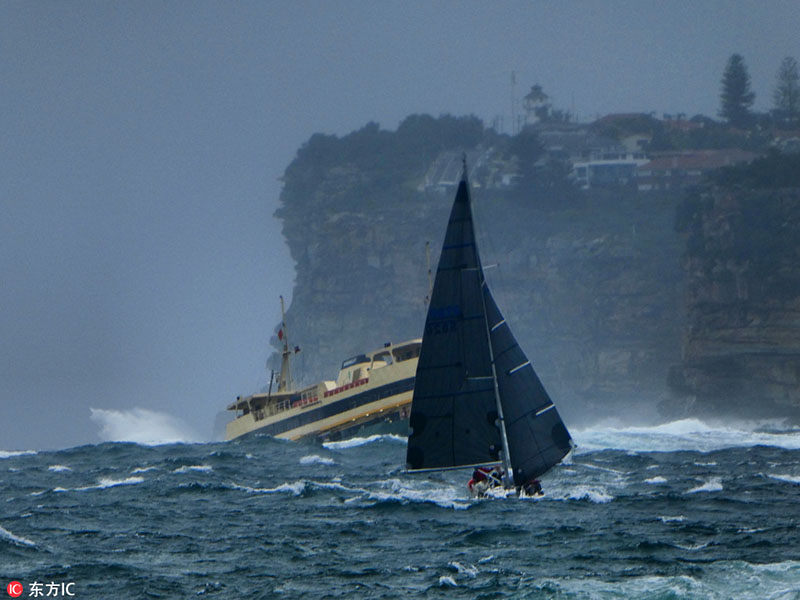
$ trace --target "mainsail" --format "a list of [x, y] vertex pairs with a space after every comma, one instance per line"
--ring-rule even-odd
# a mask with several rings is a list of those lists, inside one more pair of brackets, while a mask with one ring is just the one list
[[486, 283], [476, 243], [469, 189], [465, 168], [450, 215], [428, 310], [413, 395], [407, 456], [409, 471], [446, 469], [496, 463], [501, 460], [513, 476], [513, 485], [520, 486], [546, 472], [560, 461], [572, 448], [571, 438], [551, 400], [504, 319]]

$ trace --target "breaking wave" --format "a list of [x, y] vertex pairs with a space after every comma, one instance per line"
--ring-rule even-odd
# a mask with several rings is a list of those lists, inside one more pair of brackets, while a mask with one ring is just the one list
[[381, 441], [387, 441], [407, 444], [407, 437], [391, 434], [377, 434], [364, 438], [360, 437], [356, 437], [341, 441], [325, 442], [321, 445], [328, 449], [347, 449], [361, 446]]
[[728, 448], [757, 446], [757, 445], [770, 446], [793, 450], [800, 449], [800, 430], [785, 428], [782, 423], [742, 422], [719, 424], [711, 424], [695, 418], [689, 418], [651, 426], [628, 426], [600, 425], [573, 432], [580, 452], [615, 449], [637, 452], [668, 452], [684, 450], [706, 452]]
[[36, 455], [38, 452], [30, 450], [20, 451], [10, 451], [0, 450], [0, 459], [7, 458], [11, 458], [21, 456], [32, 455]]
[[26, 538], [14, 534], [1, 526], [0, 527], [0, 540], [6, 540], [18, 545], [33, 547], [36, 545], [34, 542]]
[[202, 441], [187, 425], [171, 415], [141, 408], [135, 408], [127, 410], [112, 410], [91, 408], [91, 418], [100, 428], [98, 435], [102, 441], [111, 442], [132, 442], [144, 445], [158, 445], [176, 443], [193, 443]]

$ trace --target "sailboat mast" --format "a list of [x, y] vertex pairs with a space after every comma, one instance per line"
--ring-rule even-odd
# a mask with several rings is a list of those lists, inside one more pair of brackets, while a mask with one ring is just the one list
[[[479, 255], [477, 262], [479, 269], [483, 315], [489, 353], [492, 375], [493, 387], [498, 417], [498, 423], [501, 435], [503, 467], [504, 472], [503, 483], [505, 488], [510, 488], [513, 477], [509, 452], [509, 447], [502, 405], [499, 390], [494, 353], [491, 337], [491, 330], [488, 318], [484, 289], [487, 285]], [[477, 237], [473, 220], [471, 224], [472, 228], [472, 236], [475, 241], [475, 251], [478, 255]], [[466, 155], [463, 155], [463, 180], [467, 182], [467, 172]], [[474, 215], [472, 196], [469, 192], [470, 208]]]

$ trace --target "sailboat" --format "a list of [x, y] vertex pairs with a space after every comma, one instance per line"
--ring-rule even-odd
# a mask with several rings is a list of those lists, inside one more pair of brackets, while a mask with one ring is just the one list
[[559, 463], [573, 448], [572, 439], [557, 410], [500, 311], [486, 282], [477, 247], [465, 158], [462, 177], [457, 190], [446, 231], [429, 305], [417, 368], [410, 418], [407, 452], [407, 468], [410, 473], [503, 464], [503, 488], [520, 490]]

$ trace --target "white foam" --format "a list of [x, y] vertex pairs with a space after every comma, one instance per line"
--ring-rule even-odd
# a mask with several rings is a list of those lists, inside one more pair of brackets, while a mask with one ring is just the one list
[[92, 488], [85, 488], [88, 489], [104, 489], [112, 487], [127, 485], [135, 485], [143, 482], [144, 478], [136, 476], [119, 480], [110, 478], [100, 478], [97, 485]]
[[213, 472], [213, 468], [209, 465], [192, 465], [188, 466], [184, 466], [173, 470], [173, 473], [179, 474], [183, 474], [193, 472], [201, 472], [208, 473]]
[[675, 516], [659, 516], [658, 518], [664, 523], [672, 523], [683, 522], [687, 520], [685, 516], [681, 515]]
[[450, 561], [447, 566], [459, 574], [465, 575], [471, 578], [476, 578], [479, 571], [478, 568], [472, 565], [466, 566], [456, 561]]
[[330, 442], [325, 442], [321, 445], [328, 449], [347, 449], [365, 445], [380, 441], [388, 441], [406, 444], [408, 438], [392, 434], [377, 434], [364, 438], [360, 437], [356, 437], [346, 440]]
[[766, 475], [775, 480], [796, 484], [800, 484], [800, 476], [787, 474], [776, 474], [771, 473]]
[[0, 459], [17, 457], [20, 456], [35, 455], [38, 453], [32, 450], [18, 451], [10, 451], [0, 450]]
[[440, 576], [439, 581], [439, 587], [450, 587], [454, 588], [458, 586], [454, 579], [450, 576]]
[[800, 449], [800, 433], [797, 429], [783, 430], [779, 427], [765, 431], [763, 423], [751, 422], [732, 422], [724, 424], [710, 424], [698, 419], [690, 418], [649, 426], [632, 426], [599, 425], [573, 432], [580, 452], [610, 449], [639, 452], [666, 452], [688, 450], [706, 452], [727, 448], [761, 445], [778, 447], [788, 449]]
[[230, 485], [233, 489], [237, 489], [245, 491], [249, 493], [265, 494], [282, 493], [288, 492], [296, 496], [301, 495], [306, 488], [306, 482], [302, 480], [292, 483], [284, 483], [272, 488], [254, 488], [249, 486], [245, 486], [234, 483]]
[[597, 489], [582, 485], [579, 485], [572, 488], [567, 499], [576, 500], [588, 500], [597, 504], [602, 504], [610, 502], [615, 498], [603, 490]]
[[327, 457], [322, 457], [318, 455], [309, 455], [301, 458], [299, 462], [303, 465], [319, 464], [326, 465], [334, 465], [335, 461], [331, 458]]
[[665, 483], [668, 481], [662, 476], [657, 476], [655, 477], [650, 478], [644, 480], [644, 483], [651, 484], [660, 484]]
[[72, 488], [55, 487], [52, 492], [62, 493], [72, 491], [84, 491], [110, 488], [119, 486], [130, 485], [135, 485], [143, 482], [144, 478], [136, 476], [123, 479], [101, 478], [98, 481], [96, 485]]
[[432, 484], [428, 485], [424, 482], [416, 482], [413, 487], [398, 479], [391, 479], [379, 482], [379, 486], [388, 491], [372, 491], [368, 492], [368, 498], [379, 501], [394, 500], [406, 503], [431, 503], [441, 507], [463, 510], [470, 506], [469, 502], [464, 501], [463, 494], [451, 486], [443, 486], [439, 484]]
[[69, 467], [64, 465], [52, 465], [48, 467], [48, 470], [52, 472], [69, 472], [73, 470]]
[[710, 492], [718, 492], [723, 490], [723, 486], [719, 477], [714, 477], [700, 485], [685, 492], [687, 494]]
[[100, 426], [99, 436], [102, 441], [117, 442], [132, 442], [144, 445], [156, 445], [176, 443], [190, 443], [202, 441], [185, 423], [168, 414], [141, 408], [136, 408], [125, 410], [111, 410], [91, 408], [90, 419]]
[[34, 542], [26, 538], [14, 534], [1, 526], [0, 527], [0, 539], [6, 539], [16, 544], [31, 547], [35, 547], [36, 545]]
[[153, 466], [149, 466], [147, 467], [139, 467], [132, 470], [131, 473], [135, 474], [148, 472], [157, 469], [157, 467]]

